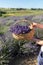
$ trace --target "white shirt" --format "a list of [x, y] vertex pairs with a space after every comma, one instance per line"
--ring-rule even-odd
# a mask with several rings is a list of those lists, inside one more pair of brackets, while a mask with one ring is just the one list
[[43, 46], [41, 46], [41, 50], [43, 53]]

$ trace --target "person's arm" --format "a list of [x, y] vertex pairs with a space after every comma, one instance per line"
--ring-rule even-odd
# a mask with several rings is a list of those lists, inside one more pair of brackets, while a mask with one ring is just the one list
[[34, 38], [33, 39], [34, 42], [35, 40], [36, 44], [43, 45], [43, 40], [38, 39]]
[[33, 27], [35, 27], [43, 29], [43, 24], [35, 23], [33, 21]]
[[[37, 44], [42, 45], [43, 45], [43, 40], [38, 39], [34, 38], [33, 37], [33, 42], [34, 40]], [[33, 27], [35, 27], [43, 29], [43, 24], [34, 23], [33, 21]]]

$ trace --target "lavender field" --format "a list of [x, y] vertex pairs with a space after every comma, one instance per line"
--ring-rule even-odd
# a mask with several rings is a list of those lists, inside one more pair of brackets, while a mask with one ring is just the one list
[[[39, 14], [41, 15], [35, 15], [21, 16], [12, 16], [4, 17], [0, 17], [0, 65], [5, 65], [3, 64], [10, 65], [36, 65], [37, 63], [37, 58], [40, 48], [40, 46], [36, 44], [35, 43], [35, 42], [31, 41], [27, 42], [29, 41], [15, 41], [17, 40], [13, 39], [12, 34], [10, 31], [10, 27], [14, 25], [16, 21], [17, 22], [23, 20], [25, 21], [26, 19], [29, 23], [35, 22], [40, 23], [42, 23], [43, 25], [43, 14]], [[35, 29], [35, 37], [38, 38], [43, 39], [43, 30], [41, 29], [37, 29], [39, 28]], [[31, 22], [29, 22], [29, 21], [30, 21]], [[19, 60], [18, 61], [18, 59], [19, 59]]]

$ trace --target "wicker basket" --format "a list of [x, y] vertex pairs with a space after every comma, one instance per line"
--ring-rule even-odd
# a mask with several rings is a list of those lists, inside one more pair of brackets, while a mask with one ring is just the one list
[[[35, 32], [33, 28], [29, 33], [23, 34], [17, 34], [19, 35], [12, 33], [13, 38], [17, 39], [18, 40], [23, 40], [21, 39], [26, 40], [31, 40], [33, 37]], [[19, 22], [15, 23], [16, 26], [17, 23]], [[25, 22], [27, 22], [26, 20]]]

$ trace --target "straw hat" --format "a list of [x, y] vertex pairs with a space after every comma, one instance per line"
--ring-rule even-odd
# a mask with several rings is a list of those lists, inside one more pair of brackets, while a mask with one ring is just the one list
[[[25, 34], [18, 34], [12, 33], [13, 38], [17, 39], [18, 40], [23, 40], [21, 39], [26, 40], [31, 40], [33, 37], [35, 32], [33, 28], [30, 27], [31, 29], [31, 31]], [[24, 24], [28, 24], [29, 27], [29, 22], [30, 21], [24, 21], [19, 22], [21, 21], [18, 22], [16, 22], [15, 25], [19, 23], [21, 24], [21, 22], [23, 23], [22, 24], [22, 26], [24, 22]]]

